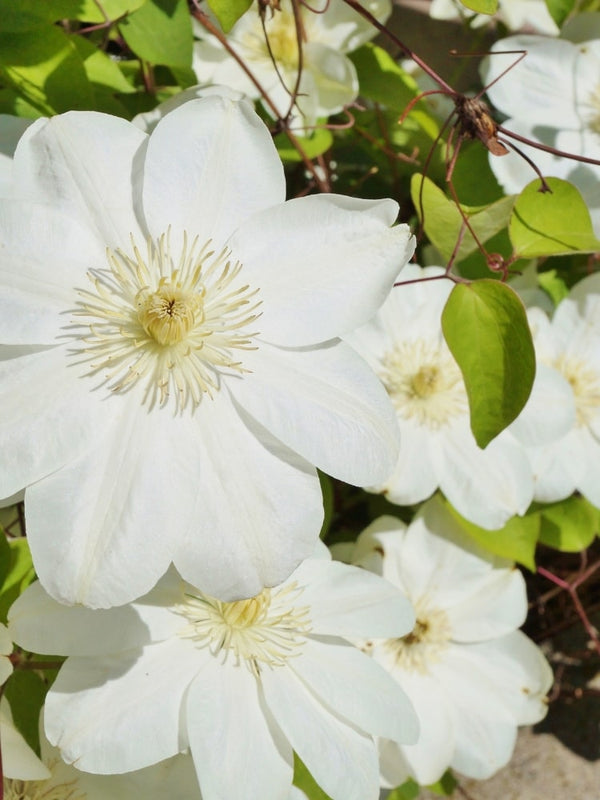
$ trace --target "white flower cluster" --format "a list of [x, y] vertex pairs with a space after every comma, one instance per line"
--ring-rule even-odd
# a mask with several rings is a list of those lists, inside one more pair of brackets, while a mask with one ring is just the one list
[[[319, 538], [324, 509], [317, 469], [351, 485], [371, 487], [402, 506], [425, 501], [439, 488], [466, 518], [495, 529], [536, 499], [553, 500], [578, 490], [600, 505], [600, 327], [588, 321], [600, 298], [582, 286], [551, 319], [532, 308], [540, 368], [530, 403], [516, 422], [484, 451], [472, 439], [463, 379], [443, 340], [439, 320], [451, 283], [435, 279], [391, 291], [396, 279], [438, 278], [442, 270], [407, 265], [416, 245], [393, 200], [364, 200], [331, 194], [286, 200], [283, 168], [267, 128], [242, 93], [257, 98], [256, 85], [239, 84], [238, 66], [215, 38], [202, 33], [196, 69], [201, 80], [227, 82], [233, 89], [199, 89], [135, 123], [95, 112], [71, 112], [11, 128], [0, 167], [0, 439], [0, 500], [24, 494], [28, 538], [38, 578], [10, 608], [8, 631], [0, 628], [0, 683], [12, 674], [12, 642], [33, 653], [66, 657], [44, 705], [41, 762], [14, 728], [6, 702], [0, 709], [0, 734], [7, 800], [129, 800], [139, 794], [148, 800], [293, 800], [294, 753], [332, 800], [376, 800], [381, 786], [393, 786], [410, 776], [423, 783], [437, 780], [448, 767], [482, 778], [509, 761], [518, 726], [541, 720], [552, 675], [540, 650], [519, 631], [527, 606], [523, 577], [512, 565], [476, 548], [438, 495], [425, 504], [408, 528], [395, 518], [380, 518], [363, 533], [346, 564], [333, 560]], [[271, 47], [266, 52], [257, 4], [233, 27], [231, 42], [273, 100], [272, 113], [299, 115], [303, 127], [350, 104], [359, 91], [353, 66], [345, 56], [374, 33], [342, 0], [317, 9], [302, 5], [299, 28], [287, 0], [262, 16]], [[365, 3], [379, 20], [391, 12], [388, 0]]]

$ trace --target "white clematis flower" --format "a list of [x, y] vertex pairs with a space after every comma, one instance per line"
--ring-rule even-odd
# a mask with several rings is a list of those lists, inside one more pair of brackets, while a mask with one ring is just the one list
[[91, 112], [74, 112], [35, 122], [22, 137], [13, 160], [13, 199], [0, 202], [0, 342], [1, 442], [0, 498], [24, 488], [29, 540], [37, 573], [49, 592], [61, 601], [101, 607], [124, 603], [148, 591], [173, 561], [184, 577], [225, 600], [249, 596], [284, 579], [312, 551], [322, 520], [322, 501], [314, 463], [331, 475], [356, 485], [382, 479], [397, 458], [398, 434], [394, 413], [376, 377], [351, 348], [337, 338], [368, 319], [387, 296], [398, 268], [411, 256], [415, 244], [406, 225], [393, 227], [398, 207], [392, 200], [364, 201], [330, 194], [286, 201], [283, 169], [267, 130], [248, 103], [214, 96], [187, 102], [164, 117], [149, 136], [122, 119]]
[[547, 709], [544, 698], [552, 682], [552, 672], [540, 649], [517, 628], [524, 622], [528, 608], [523, 575], [504, 560], [494, 557], [474, 544], [438, 496], [425, 504], [408, 527], [395, 517], [381, 517], [370, 525], [358, 538], [351, 562], [375, 571], [402, 590], [414, 606], [417, 618], [414, 629], [407, 637], [368, 641], [363, 648], [397, 680], [413, 703], [422, 728], [418, 742], [409, 746], [387, 741], [380, 741], [382, 779], [386, 786], [396, 786], [411, 776], [422, 784], [434, 783], [450, 767], [474, 778], [485, 779], [509, 761], [514, 747], [518, 725], [535, 723], [544, 717]]
[[[293, 116], [300, 116], [302, 126], [312, 126], [319, 117], [326, 117], [341, 110], [356, 99], [359, 89], [355, 67], [345, 55], [376, 35], [377, 30], [342, 0], [320, 0], [299, 6], [303, 40], [300, 58], [295, 19], [291, 0], [281, 0], [279, 9], [266, 9], [263, 28], [259, 11], [259, 3], [255, 1], [227, 35], [228, 43], [250, 70], [269, 97], [281, 118], [291, 111]], [[195, 44], [193, 67], [200, 82], [223, 84], [245, 93], [249, 98], [258, 99], [261, 95], [256, 85], [217, 39], [198, 24], [195, 31], [201, 40]], [[391, 0], [365, 0], [363, 6], [383, 23], [391, 13]], [[291, 99], [294, 88], [299, 93], [293, 109]], [[274, 115], [272, 107], [263, 101], [263, 105], [269, 114]], [[266, 42], [264, 28], [269, 36], [269, 46]]]
[[[597, 321], [600, 307], [600, 295], [580, 287], [578, 291], [560, 303], [551, 320], [539, 309], [529, 309], [529, 317], [534, 337], [538, 362], [559, 375], [570, 390], [570, 397], [564, 408], [569, 414], [570, 423], [560, 436], [527, 448], [535, 479], [534, 499], [541, 502], [554, 502], [564, 499], [577, 490], [596, 506], [600, 508], [600, 326]], [[587, 283], [590, 289], [596, 288], [593, 283]]]
[[224, 603], [186, 583], [171, 569], [148, 595], [127, 606], [102, 611], [64, 606], [52, 600], [39, 583], [30, 586], [10, 609], [10, 631], [17, 642], [29, 650], [69, 655], [47, 697], [45, 722], [48, 739], [59, 747], [65, 760], [88, 772], [117, 773], [143, 768], [190, 747], [204, 800], [286, 800], [291, 787], [294, 749], [320, 785], [334, 800], [375, 800], [380, 789], [375, 734], [401, 742], [416, 741], [417, 721], [403, 692], [381, 668], [344, 637], [401, 636], [415, 623], [411, 606], [394, 586], [362, 570], [316, 556], [303, 562], [286, 582], [246, 600]]
[[[510, 516], [524, 513], [531, 502], [533, 490], [531, 469], [522, 447], [509, 431], [504, 431], [483, 450], [478, 447], [470, 428], [468, 400], [461, 373], [444, 340], [440, 322], [442, 311], [453, 284], [445, 280], [429, 280], [425, 282], [396, 287], [372, 320], [346, 338], [369, 362], [384, 384], [395, 407], [401, 431], [400, 455], [395, 467], [383, 482], [371, 486], [371, 490], [383, 492], [390, 501], [402, 505], [410, 505], [426, 499], [439, 487], [462, 515], [481, 526], [490, 529], [502, 527]], [[400, 281], [436, 277], [444, 272], [437, 267], [422, 268], [410, 263], [403, 272]]]
[[[488, 97], [496, 108], [509, 118], [502, 124], [510, 131], [563, 151], [600, 160], [600, 39], [574, 43], [570, 41], [531, 35], [519, 35], [500, 40], [492, 46], [492, 55], [482, 62], [482, 81], [487, 85], [496, 79], [517, 57], [499, 51], [527, 51], [527, 55], [487, 90]], [[516, 141], [517, 146], [531, 158], [544, 176], [553, 176], [570, 181], [578, 188], [589, 208], [596, 233], [600, 233], [600, 167], [553, 155]], [[519, 193], [536, 175], [526, 161], [513, 151], [502, 157], [490, 156], [491, 168], [507, 194]]]

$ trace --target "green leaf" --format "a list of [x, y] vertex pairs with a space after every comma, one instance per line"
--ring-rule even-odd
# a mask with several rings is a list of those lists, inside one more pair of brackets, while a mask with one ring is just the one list
[[442, 314], [442, 326], [445, 339], [462, 372], [469, 400], [471, 428], [479, 447], [483, 448], [518, 416], [529, 396], [535, 375], [535, 357], [532, 339], [523, 305], [517, 294], [507, 285], [493, 279], [483, 279], [470, 284], [457, 284], [452, 291]]
[[575, 7], [575, 0], [546, 0], [546, 5], [551, 16], [556, 23], [558, 27], [562, 27], [563, 23]]
[[[311, 137], [301, 137], [297, 136], [296, 138], [303, 151], [309, 159], [313, 159], [327, 151], [333, 145], [333, 136], [330, 130], [323, 128], [317, 128]], [[302, 159], [295, 147], [292, 145], [285, 133], [280, 133], [274, 139], [280, 158], [284, 161], [300, 162]]]
[[520, 517], [516, 516], [510, 519], [503, 528], [492, 531], [480, 527], [462, 517], [447, 500], [446, 505], [454, 517], [458, 520], [465, 531], [475, 542], [488, 551], [493, 554], [521, 564], [533, 572], [536, 568], [535, 561], [535, 549], [539, 534], [541, 521], [539, 513], [533, 513]]
[[587, 548], [592, 542], [599, 531], [600, 511], [582, 497], [574, 496], [558, 503], [541, 507], [539, 512], [541, 516], [541, 524], [539, 542], [564, 552], [578, 552]]
[[412, 779], [409, 778], [406, 782], [392, 790], [387, 796], [386, 800], [417, 800], [420, 792], [419, 784]]
[[332, 800], [318, 785], [304, 764], [294, 751], [294, 775], [293, 784], [303, 791], [310, 800]]
[[498, 0], [461, 0], [461, 3], [467, 8], [478, 13], [487, 14], [495, 14], [498, 8]]
[[9, 573], [12, 562], [12, 553], [6, 537], [3, 531], [0, 534], [0, 593]]
[[589, 210], [580, 193], [572, 184], [560, 179], [551, 177], [546, 180], [552, 191], [544, 193], [539, 192], [540, 179], [532, 180], [516, 199], [509, 225], [509, 234], [516, 253], [520, 257], [529, 258], [579, 252], [600, 252], [600, 240], [594, 236]]
[[[454, 201], [446, 196], [444, 192], [428, 178], [416, 172], [411, 179], [411, 196], [419, 218], [423, 224], [425, 233], [445, 260], [449, 260], [463, 231], [462, 240], [454, 259], [458, 263], [478, 248], [478, 244], [466, 227], [462, 216]], [[461, 206], [479, 240], [482, 244], [507, 226], [514, 203], [514, 196], [504, 197], [489, 205], [481, 207]]]
[[334, 492], [331, 478], [324, 473], [318, 470], [318, 475], [323, 496], [324, 518], [320, 534], [320, 539], [325, 539], [331, 525], [335, 509]]
[[103, 52], [95, 47], [86, 39], [82, 37], [73, 37], [72, 41], [81, 57], [85, 72], [94, 95], [93, 110], [120, 116], [128, 116], [125, 106], [117, 98], [117, 93], [130, 94], [135, 92], [135, 88], [127, 80], [119, 68], [118, 63], [112, 60]]
[[252, 0], [207, 0], [209, 7], [218, 20], [224, 32], [228, 33], [238, 20], [248, 9], [252, 5]]
[[371, 43], [367, 43], [348, 56], [355, 66], [359, 81], [361, 95], [400, 112], [419, 94], [420, 90], [415, 80], [402, 69], [387, 51]]
[[81, 57], [71, 39], [58, 27], [48, 26], [18, 33], [0, 33], [0, 72], [5, 79], [26, 101], [46, 115], [74, 109], [88, 109], [93, 107], [93, 92], [87, 77]]
[[74, 19], [82, 0], [0, 0], [0, 26], [2, 33], [10, 31], [16, 32], [29, 30], [39, 26], [44, 26], [64, 18]]
[[27, 540], [23, 538], [9, 540], [9, 545], [11, 552], [10, 568], [0, 591], [0, 621], [6, 621], [8, 610], [12, 604], [27, 586], [34, 580], [35, 574]]
[[458, 784], [456, 779], [451, 771], [447, 770], [441, 778], [434, 784], [427, 786], [428, 790], [436, 794], [443, 796], [448, 796], [452, 795]]
[[192, 60], [193, 38], [191, 20], [186, 0], [148, 0], [143, 6], [125, 18], [119, 25], [119, 29], [129, 48], [140, 58], [153, 64], [181, 67], [190, 67]]
[[32, 749], [39, 755], [40, 751], [39, 732], [39, 716], [48, 688], [40, 676], [31, 670], [16, 670], [7, 683], [4, 692], [9, 702], [15, 725]]
[[[69, 15], [69, 18], [94, 23], [102, 23], [106, 21], [106, 16], [111, 21], [117, 20], [126, 15], [135, 11], [143, 5], [147, 0], [100, 0], [100, 4], [94, 0], [77, 0], [78, 9], [75, 15]], [[40, 0], [36, 0], [39, 4]]]
[[569, 289], [564, 280], [557, 274], [556, 270], [552, 269], [547, 271], [538, 273], [538, 282], [540, 286], [549, 296], [556, 306], [569, 295]]

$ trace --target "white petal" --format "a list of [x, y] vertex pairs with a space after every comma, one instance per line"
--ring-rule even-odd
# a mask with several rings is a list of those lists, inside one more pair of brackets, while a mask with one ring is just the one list
[[131, 232], [138, 242], [144, 240], [134, 213], [134, 183], [138, 166], [135, 159], [147, 138], [139, 129], [123, 119], [100, 113], [75, 111], [35, 122], [23, 135], [15, 153], [13, 165], [14, 186], [17, 196], [52, 205], [92, 231], [109, 247], [126, 246]]
[[262, 303], [259, 324], [263, 339], [279, 345], [304, 346], [328, 340], [341, 335], [366, 322], [376, 311], [388, 294], [400, 268], [408, 261], [414, 251], [414, 240], [407, 225], [392, 226], [398, 211], [397, 204], [390, 200], [370, 201], [329, 194], [294, 199], [254, 216], [238, 229], [229, 242], [235, 257], [244, 264], [244, 272], [252, 286], [259, 286]]
[[308, 639], [302, 647], [302, 652], [290, 662], [290, 667], [322, 701], [347, 720], [367, 733], [392, 739], [398, 742], [412, 744], [418, 740], [419, 722], [411, 704], [404, 692], [393, 678], [371, 658], [353, 646]]
[[354, 65], [346, 56], [330, 47], [315, 41], [308, 41], [302, 52], [306, 59], [306, 64], [312, 74], [318, 99], [317, 116], [327, 116], [340, 110], [354, 101], [359, 91], [358, 79]]
[[495, 683], [496, 691], [505, 707], [513, 717], [515, 724], [521, 725], [537, 723], [546, 716], [548, 709], [545, 697], [552, 684], [553, 676], [550, 666], [540, 649], [522, 631], [515, 631], [507, 635], [484, 643], [469, 645], [465, 652], [471, 662], [475, 665]]
[[382, 775], [388, 784], [395, 786], [404, 781], [407, 772], [421, 784], [425, 785], [433, 783], [439, 779], [450, 765], [454, 751], [455, 741], [453, 721], [448, 706], [452, 699], [443, 687], [429, 676], [398, 670], [392, 673], [412, 702], [420, 724], [419, 740], [414, 745], [399, 745], [390, 741], [380, 742], [380, 751]]
[[364, 485], [382, 480], [389, 474], [397, 458], [399, 433], [394, 410], [381, 383], [365, 362], [344, 342], [333, 342], [328, 345], [310, 349], [288, 350], [261, 345], [257, 351], [248, 353], [244, 363], [252, 373], [241, 380], [230, 382], [232, 392], [243, 407], [284, 443], [328, 474], [355, 485]]
[[[341, 52], [350, 52], [356, 49], [363, 43], [372, 39], [375, 33], [373, 26], [361, 15], [341, 0], [332, 0], [326, 2], [322, 2], [312, 5], [312, 8], [326, 9], [326, 13], [314, 14], [314, 22], [311, 29], [316, 39]], [[385, 22], [390, 15], [392, 10], [390, 0], [365, 0], [360, 4], [371, 13], [379, 22]]]
[[195, 517], [186, 529], [184, 537], [176, 543], [175, 564], [184, 578], [207, 593], [227, 601], [255, 595], [265, 586], [273, 586], [285, 580], [301, 560], [312, 555], [322, 522], [323, 512], [320, 486], [314, 470], [301, 458], [285, 447], [242, 411], [231, 406], [223, 389], [215, 401], [204, 401], [197, 415], [197, 431], [190, 430], [191, 443], [198, 449], [199, 467], [194, 473], [196, 483], [193, 495], [196, 500]]
[[572, 387], [559, 371], [551, 368], [538, 361], [536, 368], [536, 374], [532, 392], [525, 407], [514, 422], [510, 425], [509, 430], [525, 445], [543, 445], [556, 440], [568, 432], [575, 423], [575, 400]]
[[37, 756], [14, 725], [11, 710], [7, 699], [3, 696], [0, 702], [0, 743], [2, 755], [2, 771], [5, 778], [25, 780], [44, 780], [50, 776], [50, 772]]
[[192, 453], [184, 417], [170, 418], [167, 426], [162, 413], [141, 414], [135, 396], [126, 398], [114, 396], [110, 398], [118, 412], [113, 425], [102, 442], [28, 490], [26, 501], [29, 540], [36, 569], [44, 587], [58, 601], [100, 607], [123, 604], [147, 592], [167, 569], [178, 543], [176, 537], [188, 528], [193, 510], [197, 480], [197, 453]]
[[292, 749], [270, 717], [265, 708], [257, 680], [244, 665], [233, 666], [230, 662], [220, 663], [212, 660], [189, 688], [186, 700], [188, 736], [204, 800], [286, 800], [292, 782], [293, 766]]
[[176, 754], [188, 746], [185, 734], [180, 728], [181, 711], [187, 687], [200, 669], [205, 657], [188, 642], [175, 638], [140, 650], [131, 650], [119, 655], [96, 659], [72, 657], [66, 661], [47, 696], [45, 710], [45, 730], [49, 741], [60, 748], [64, 760], [85, 771], [106, 774], [125, 772], [145, 767]]
[[465, 419], [446, 431], [443, 441], [443, 451], [437, 454], [439, 463], [437, 469], [440, 480], [440, 487], [449, 500], [462, 515], [476, 524], [487, 529], [500, 529], [513, 515], [525, 513], [533, 497], [533, 477], [525, 452], [509, 434], [502, 434], [494, 440], [483, 450], [478, 447]]
[[9, 621], [11, 634], [21, 647], [33, 652], [60, 655], [96, 656], [123, 651], [167, 638], [181, 627], [181, 618], [172, 612], [170, 607], [180, 601], [184, 584], [172, 569], [149, 594], [130, 605], [104, 610], [93, 610], [78, 606], [67, 606], [52, 599], [45, 591], [39, 582], [32, 584], [12, 605], [9, 612]]
[[343, 723], [306, 689], [289, 669], [274, 669], [264, 673], [262, 679], [266, 703], [281, 729], [319, 786], [334, 800], [376, 800], [379, 792], [378, 767], [376, 749], [373, 740]]
[[89, 448], [95, 440], [105, 434], [110, 418], [109, 409], [89, 393], [89, 386], [78, 377], [76, 370], [69, 369], [65, 348], [52, 348], [0, 361], [0, 403], [2, 410], [0, 425], [0, 438], [4, 454], [0, 476], [0, 497], [6, 497], [54, 472]]
[[397, 637], [410, 632], [414, 625], [414, 613], [410, 604], [395, 587], [385, 580], [362, 569], [337, 562], [310, 560], [301, 563], [291, 579], [303, 587], [302, 602], [311, 605], [312, 630], [315, 634], [322, 635], [344, 636], [354, 638]]
[[95, 234], [76, 220], [49, 205], [12, 199], [0, 201], [0, 237], [3, 245], [0, 251], [0, 340], [6, 344], [55, 344], [61, 341], [70, 320], [70, 314], [78, 298], [76, 290], [88, 288], [89, 282], [85, 274], [91, 267], [103, 267], [106, 263], [105, 247]]
[[144, 178], [144, 211], [149, 229], [155, 237], [165, 232], [170, 223], [178, 234], [183, 228], [192, 236], [199, 235], [202, 244], [211, 238], [219, 252], [229, 235], [252, 214], [285, 200], [285, 186], [282, 165], [267, 128], [246, 101], [237, 102], [226, 97], [212, 96], [188, 102], [172, 111], [159, 123], [151, 135], [146, 156]]
[[399, 418], [400, 430], [400, 453], [394, 468], [381, 485], [374, 488], [383, 493], [390, 502], [402, 505], [411, 505], [425, 500], [435, 491], [439, 484], [435, 461], [432, 457], [432, 452], [440, 446], [437, 435], [408, 419]]

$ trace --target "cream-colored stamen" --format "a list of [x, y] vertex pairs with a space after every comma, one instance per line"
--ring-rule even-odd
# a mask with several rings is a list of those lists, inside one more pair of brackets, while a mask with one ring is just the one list
[[204, 594], [186, 595], [185, 601], [179, 604], [176, 611], [187, 620], [187, 624], [177, 633], [180, 637], [193, 640], [198, 647], [208, 647], [214, 656], [221, 655], [224, 661], [233, 656], [236, 665], [244, 665], [256, 676], [265, 665], [271, 668], [284, 665], [289, 658], [299, 653], [310, 629], [309, 607], [296, 605], [302, 590], [294, 583], [274, 589], [265, 589], [258, 595], [249, 599], [230, 602], [221, 601]]
[[402, 669], [426, 674], [431, 665], [439, 661], [451, 638], [451, 628], [447, 614], [443, 610], [430, 607], [425, 601], [418, 601], [415, 605], [416, 623], [411, 633], [401, 638], [387, 640], [385, 646], [392, 656], [396, 665]]
[[562, 356], [555, 363], [556, 368], [561, 372], [571, 385], [574, 394], [577, 426], [589, 426], [592, 419], [600, 413], [600, 375], [589, 367], [585, 362], [577, 358]]
[[45, 780], [29, 781], [5, 778], [3, 782], [4, 790], [4, 800], [86, 800], [86, 794], [78, 790], [76, 780], [65, 783], [54, 783], [51, 777]]
[[259, 319], [257, 289], [241, 282], [242, 264], [231, 260], [229, 251], [225, 249], [218, 253], [211, 249], [210, 241], [202, 245], [197, 238], [190, 243], [186, 234], [175, 255], [169, 231], [156, 241], [148, 240], [145, 255], [131, 238], [131, 256], [120, 250], [107, 251], [108, 269], [93, 271], [89, 276], [94, 286], [94, 291], [82, 290], [75, 314], [88, 320], [87, 325], [75, 324], [74, 329], [78, 344], [71, 352], [89, 365], [89, 374], [102, 376], [114, 393], [125, 393], [141, 382], [145, 387], [142, 403], [165, 405], [172, 397], [174, 406], [178, 411], [189, 405], [196, 408], [205, 393], [211, 397], [220, 389], [221, 374], [242, 374], [247, 372], [240, 357], [245, 350], [256, 349], [256, 332], [249, 328]]
[[468, 402], [460, 370], [445, 345], [421, 340], [400, 342], [382, 358], [379, 374], [398, 413], [404, 419], [412, 419], [420, 425], [435, 429], [443, 426], [455, 417], [468, 412]]

